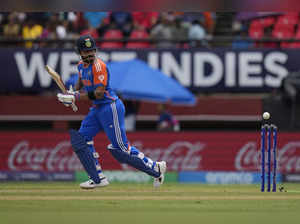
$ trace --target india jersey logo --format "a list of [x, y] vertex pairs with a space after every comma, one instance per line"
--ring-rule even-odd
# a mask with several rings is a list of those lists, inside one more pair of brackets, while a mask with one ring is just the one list
[[102, 83], [104, 80], [104, 75], [99, 75], [98, 78]]

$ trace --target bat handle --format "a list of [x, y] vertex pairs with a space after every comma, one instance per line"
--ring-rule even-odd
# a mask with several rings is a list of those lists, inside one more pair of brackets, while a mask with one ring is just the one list
[[78, 111], [78, 107], [74, 104], [76, 103], [72, 103], [71, 105], [74, 112], [77, 112]]

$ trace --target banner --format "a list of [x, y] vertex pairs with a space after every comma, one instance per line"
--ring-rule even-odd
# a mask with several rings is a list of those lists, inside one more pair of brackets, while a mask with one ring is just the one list
[[[169, 133], [147, 132], [141, 132], [139, 133], [128, 133], [128, 138], [131, 144], [137, 147], [147, 156], [155, 160], [166, 160], [168, 167], [168, 171], [247, 171], [256, 172], [260, 170], [260, 132], [189, 132]], [[27, 171], [60, 172], [70, 172], [82, 170], [82, 166], [71, 148], [68, 134], [57, 132], [0, 132], [1, 139], [5, 139], [5, 141], [0, 141], [0, 171]], [[278, 172], [283, 174], [290, 173], [300, 173], [300, 133], [278, 133], [278, 150], [277, 154], [278, 166]], [[97, 135], [94, 140], [96, 149], [100, 155], [100, 162], [103, 170], [135, 170], [125, 164], [118, 163], [110, 154], [106, 148], [109, 143], [105, 135], [102, 133]]]
[[[107, 178], [109, 182], [123, 182], [142, 183], [146, 183], [153, 182], [153, 178], [150, 176], [144, 173], [136, 171], [108, 171], [106, 169], [103, 173]], [[177, 182], [178, 176], [177, 172], [167, 172], [166, 174], [165, 172], [165, 177], [164, 182], [167, 183], [173, 182]], [[79, 171], [75, 173], [76, 181], [81, 182], [86, 181], [88, 178], [87, 173], [83, 171]]]
[[74, 172], [51, 172], [31, 171], [0, 171], [0, 181], [75, 181], [75, 176]]
[[[143, 60], [152, 67], [159, 69], [167, 75], [176, 79], [184, 86], [196, 92], [265, 92], [279, 87], [283, 78], [287, 76], [290, 71], [296, 71], [300, 70], [300, 65], [297, 60], [300, 55], [300, 51], [290, 50], [275, 50], [269, 49], [239, 50], [220, 48], [222, 49], [166, 49], [120, 50], [102, 50], [98, 52], [99, 57], [106, 61], [117, 61], [128, 60], [136, 58]], [[57, 88], [43, 67], [48, 64], [60, 73], [64, 81], [68, 80], [71, 75], [77, 73], [77, 64], [79, 60], [79, 56], [73, 51], [65, 50], [43, 49], [39, 50], [28, 50], [20, 48], [4, 48], [0, 51], [2, 74], [5, 76], [0, 83], [0, 91], [7, 92], [11, 91], [16, 92], [40, 92], [51, 89]]]
[[[261, 173], [259, 172], [200, 172], [190, 171], [186, 171], [184, 172], [180, 172], [178, 177], [178, 181], [180, 182], [187, 183], [197, 183], [218, 184], [256, 184], [261, 183]], [[283, 180], [281, 174], [277, 173], [276, 178], [276, 182], [279, 183]]]
[[296, 183], [300, 183], [300, 175], [298, 174], [285, 174], [287, 175], [283, 175], [283, 181], [286, 182]]

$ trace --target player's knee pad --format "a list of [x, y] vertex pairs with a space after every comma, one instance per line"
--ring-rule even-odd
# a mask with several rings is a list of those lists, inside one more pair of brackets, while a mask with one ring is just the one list
[[100, 156], [99, 155], [96, 151], [94, 147], [94, 143], [91, 139], [91, 141], [88, 141], [86, 142], [90, 151], [92, 152], [93, 156], [96, 160], [97, 161], [98, 160]]
[[88, 149], [88, 145], [85, 140], [83, 136], [78, 132], [75, 130], [71, 129], [70, 132], [71, 140], [71, 144], [73, 149], [80, 161], [86, 171], [92, 180], [96, 183], [100, 183], [100, 178], [99, 178], [95, 163], [94, 162], [94, 156], [92, 152]]
[[[157, 178], [158, 177], [160, 176], [160, 173], [151, 168], [144, 163], [143, 159], [139, 157], [139, 154], [135, 155], [130, 154], [121, 150], [122, 149], [115, 148], [110, 144], [107, 148], [115, 159], [121, 163], [125, 163], [132, 166], [133, 167], [150, 175]], [[139, 152], [138, 149], [137, 152]]]

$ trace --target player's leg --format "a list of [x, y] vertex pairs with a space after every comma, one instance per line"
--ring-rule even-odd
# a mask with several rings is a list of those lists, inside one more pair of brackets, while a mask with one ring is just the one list
[[95, 164], [99, 175], [100, 173], [101, 175], [102, 171], [101, 166], [99, 162], [99, 155], [95, 150], [93, 138], [95, 137], [98, 132], [102, 130], [101, 124], [99, 122], [96, 117], [96, 113], [95, 109], [92, 109], [86, 117], [81, 123], [81, 126], [78, 132], [83, 136], [88, 146], [88, 148], [93, 155]]
[[119, 162], [128, 164], [139, 170], [144, 172], [156, 178], [161, 178], [166, 170], [166, 164], [164, 161], [160, 162], [156, 162], [151, 159], [147, 157], [134, 146], [129, 146], [126, 135], [124, 121], [125, 109], [123, 104], [121, 100], [116, 100], [118, 101], [106, 105], [101, 107], [98, 114], [98, 118], [100, 121], [104, 130], [111, 142], [111, 144], [108, 148], [114, 158], [118, 160]]
[[164, 161], [159, 161], [153, 162], [151, 166], [149, 163], [145, 162], [145, 160], [152, 160], [148, 158], [136, 148], [132, 146], [130, 148], [130, 153], [122, 151], [120, 148], [115, 148], [111, 143], [108, 147], [108, 149], [115, 159], [119, 161], [121, 163], [125, 163], [130, 165], [133, 167], [154, 177], [154, 184], [153, 182], [154, 187], [159, 187], [164, 181], [164, 175], [166, 171], [167, 167], [166, 162]]
[[99, 159], [99, 155], [96, 151], [94, 147], [94, 144], [93, 139], [98, 132], [102, 130], [101, 124], [98, 121], [96, 117], [96, 113], [94, 108], [93, 108], [81, 123], [81, 126], [78, 132], [80, 136], [82, 136], [86, 144], [85, 143], [86, 148], [85, 152], [89, 152], [87, 153], [93, 156], [92, 157], [93, 163], [96, 169], [97, 174], [100, 180], [100, 183], [96, 184], [92, 177], [88, 172], [90, 178], [91, 179], [87, 181], [80, 184], [80, 187], [85, 188], [91, 188], [105, 186], [109, 184], [108, 180], [107, 179], [102, 172], [101, 166], [98, 159]]

